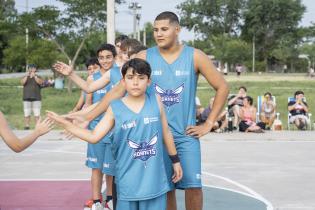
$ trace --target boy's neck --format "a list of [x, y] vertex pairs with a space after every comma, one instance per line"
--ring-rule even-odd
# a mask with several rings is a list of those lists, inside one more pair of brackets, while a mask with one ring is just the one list
[[177, 40], [177, 42], [173, 44], [173, 45], [168, 48], [164, 49], [165, 48], [159, 48], [160, 53], [166, 55], [175, 54], [179, 51], [181, 50], [183, 45], [181, 45]]
[[127, 99], [134, 102], [139, 103], [144, 101], [145, 99], [145, 93], [139, 96], [133, 96], [129, 94], [128, 96], [127, 94]]

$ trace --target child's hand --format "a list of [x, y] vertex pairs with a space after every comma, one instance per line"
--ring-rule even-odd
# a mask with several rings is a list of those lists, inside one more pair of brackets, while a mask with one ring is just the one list
[[90, 122], [83, 116], [75, 114], [76, 113], [69, 113], [71, 114], [64, 115], [62, 116], [71, 121], [72, 121], [73, 124], [81, 128], [87, 128]]
[[50, 111], [46, 111], [48, 118], [49, 118], [59, 124], [64, 125], [69, 122], [63, 117], [55, 113]]
[[62, 62], [59, 61], [53, 65], [53, 68], [60, 73], [66, 76], [70, 75], [72, 72], [73, 71], [72, 66], [70, 66]]
[[173, 184], [174, 183], [176, 183], [182, 179], [183, 173], [182, 168], [179, 162], [174, 164], [173, 163], [173, 167], [174, 173], [172, 177]]
[[41, 121], [41, 119], [38, 120], [35, 127], [35, 132], [37, 132], [40, 136], [45, 134], [49, 132], [53, 127], [54, 126], [54, 122], [48, 118], [44, 118], [46, 119], [43, 121]]

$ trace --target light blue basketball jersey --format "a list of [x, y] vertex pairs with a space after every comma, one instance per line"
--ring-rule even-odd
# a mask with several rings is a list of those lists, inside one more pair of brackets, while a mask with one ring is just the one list
[[168, 64], [161, 55], [157, 47], [153, 47], [146, 50], [146, 61], [150, 64], [152, 71], [151, 75], [152, 83], [150, 89], [153, 90], [160, 95], [164, 106], [170, 128], [176, 140], [186, 136], [185, 131], [188, 126], [195, 125], [196, 114], [195, 101], [197, 78], [194, 67], [193, 54], [194, 56], [194, 48], [184, 45], [181, 53], [177, 59], [172, 64]]
[[116, 100], [111, 103], [111, 107], [113, 111], [115, 120], [114, 134], [113, 147], [114, 155], [116, 162], [116, 169], [115, 167], [118, 200], [124, 200], [131, 201], [152, 199], [162, 195], [170, 189], [167, 179], [163, 157], [164, 149], [163, 151], [162, 129], [160, 113], [155, 94], [146, 94], [145, 104], [139, 113], [132, 112], [121, 100]]
[[[93, 91], [92, 98], [92, 102], [93, 104], [98, 102], [102, 100], [102, 99], [105, 95], [111, 88], [111, 85], [109, 84], [104, 87], [94, 92]], [[101, 72], [99, 71], [98, 71], [91, 76], [93, 76], [93, 80], [95, 81], [101, 78], [102, 76]], [[101, 115], [94, 119], [92, 122], [95, 121], [98, 123], [101, 119], [104, 114], [101, 114]]]
[[114, 67], [110, 69], [110, 82], [112, 86], [112, 87], [118, 84], [122, 78], [121, 71], [119, 67], [118, 66], [114, 66]]

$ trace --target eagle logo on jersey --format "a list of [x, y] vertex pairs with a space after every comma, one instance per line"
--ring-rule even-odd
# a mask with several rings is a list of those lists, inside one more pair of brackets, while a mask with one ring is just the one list
[[155, 85], [155, 89], [157, 93], [161, 96], [162, 103], [169, 109], [169, 107], [180, 102], [180, 94], [183, 92], [184, 88], [184, 84], [181, 85], [174, 90], [168, 89], [169, 90], [164, 90], [159, 86], [156, 83]]
[[146, 161], [153, 156], [155, 156], [157, 152], [155, 148], [153, 147], [156, 145], [158, 138], [158, 134], [155, 134], [150, 140], [149, 142], [144, 141], [139, 144], [134, 142], [135, 141], [128, 140], [128, 144], [130, 148], [134, 149], [133, 159], [139, 159], [144, 162], [146, 168]]

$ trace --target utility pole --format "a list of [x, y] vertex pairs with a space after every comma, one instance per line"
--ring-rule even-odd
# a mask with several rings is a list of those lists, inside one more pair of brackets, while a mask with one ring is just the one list
[[[133, 10], [133, 38], [136, 39], [137, 39], [137, 21], [138, 19], [138, 28], [140, 28], [140, 16], [141, 18], [140, 14], [139, 14], [136, 12], [142, 8], [141, 4], [140, 4], [137, 2], [131, 2], [129, 5], [129, 9]], [[138, 39], [139, 41], [140, 39], [140, 38]]]
[[[25, 56], [26, 64], [25, 69], [27, 73], [28, 67], [28, 62], [29, 46], [29, 30], [26, 26], [25, 31], [25, 35], [26, 51], [26, 58]], [[28, 6], [28, 0], [26, 0], [26, 11], [27, 15], [29, 13]]]
[[107, 0], [107, 33], [107, 43], [113, 44], [114, 46], [115, 38], [115, 0]]
[[252, 55], [253, 53], [252, 62], [252, 72], [255, 72], [255, 33], [253, 36], [253, 42], [252, 40], [253, 44], [253, 45], [252, 53], [253, 51]]

